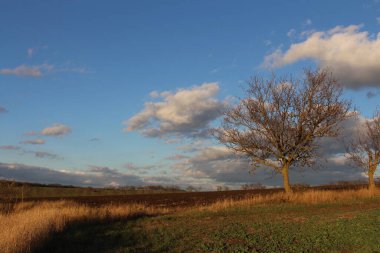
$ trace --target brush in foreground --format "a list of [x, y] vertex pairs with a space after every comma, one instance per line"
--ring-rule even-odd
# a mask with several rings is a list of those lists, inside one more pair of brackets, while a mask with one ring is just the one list
[[0, 226], [3, 230], [0, 230], [0, 246], [1, 252], [5, 253], [30, 252], [42, 245], [44, 241], [48, 238], [51, 233], [63, 231], [69, 225], [77, 222], [94, 221], [98, 221], [110, 219], [120, 219], [140, 215], [153, 215], [166, 213], [168, 210], [160, 208], [152, 208], [141, 205], [109, 205], [101, 207], [90, 207], [66, 201], [61, 201], [57, 202], [49, 202], [20, 204], [16, 206], [14, 212], [4, 215], [0, 215]]

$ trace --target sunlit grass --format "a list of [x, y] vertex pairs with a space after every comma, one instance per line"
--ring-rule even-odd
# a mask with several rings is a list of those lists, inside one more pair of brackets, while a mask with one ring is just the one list
[[39, 247], [51, 233], [62, 231], [68, 225], [76, 222], [91, 221], [99, 221], [111, 219], [116, 219], [127, 218], [138, 215], [154, 215], [168, 213], [168, 209], [148, 207], [143, 205], [108, 205], [100, 207], [90, 207], [66, 201], [59, 201], [57, 202], [26, 203], [16, 205], [12, 213], [0, 215], [0, 246], [1, 252], [7, 253], [14, 252], [30, 252], [34, 249]]
[[344, 190], [340, 191], [328, 190], [310, 190], [302, 192], [296, 192], [292, 194], [286, 194], [285, 192], [281, 192], [270, 194], [264, 194], [256, 195], [239, 200], [226, 199], [222, 200], [210, 205], [202, 207], [198, 207], [198, 210], [213, 210], [215, 211], [234, 206], [247, 206], [259, 204], [282, 203], [316, 204], [323, 203], [331, 203], [339, 201], [347, 201], [351, 200], [360, 199], [372, 198], [380, 195], [380, 191], [371, 192], [366, 189], [360, 189], [358, 190]]

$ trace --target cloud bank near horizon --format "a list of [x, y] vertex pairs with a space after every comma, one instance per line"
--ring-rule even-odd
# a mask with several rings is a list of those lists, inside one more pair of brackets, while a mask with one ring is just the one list
[[39, 183], [82, 186], [103, 187], [113, 187], [129, 185], [143, 185], [143, 180], [137, 176], [129, 174], [125, 174], [111, 168], [105, 167], [99, 167], [93, 166], [87, 171], [57, 170], [48, 168], [15, 163], [0, 163], [0, 178]]

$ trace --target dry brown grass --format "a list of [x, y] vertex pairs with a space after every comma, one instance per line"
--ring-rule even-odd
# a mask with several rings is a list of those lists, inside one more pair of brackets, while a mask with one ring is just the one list
[[99, 221], [109, 219], [113, 219], [128, 218], [137, 215], [154, 215], [166, 213], [168, 209], [147, 207], [143, 205], [108, 205], [101, 207], [90, 207], [66, 201], [61, 201], [57, 202], [50, 202], [18, 204], [12, 213], [0, 215], [0, 248], [2, 253], [25, 252], [30, 252], [37, 247], [40, 246], [51, 233], [61, 231], [68, 225], [76, 222], [91, 221]]
[[310, 190], [302, 192], [296, 192], [292, 194], [288, 194], [284, 192], [281, 192], [270, 194], [255, 195], [241, 200], [235, 200], [229, 199], [221, 200], [213, 204], [206, 206], [202, 207], [198, 207], [197, 210], [201, 210], [216, 211], [231, 207], [242, 206], [248, 206], [260, 204], [283, 203], [315, 204], [324, 203], [332, 203], [340, 201], [350, 201], [354, 200], [371, 198], [380, 196], [380, 191], [378, 190], [372, 193], [367, 189], [360, 189], [358, 190], [344, 190], [340, 191], [328, 190]]
[[156, 215], [168, 213], [176, 211], [216, 211], [231, 207], [242, 206], [249, 206], [259, 204], [284, 203], [298, 203], [309, 204], [328, 203], [342, 201], [349, 201], [380, 196], [380, 191], [375, 192], [374, 195], [364, 188], [360, 190], [330, 191], [323, 191], [311, 190], [303, 192], [297, 192], [292, 195], [284, 193], [280, 193], [257, 195], [240, 200], [222, 200], [213, 204], [203, 207], [195, 207], [179, 209], [167, 209], [134, 204], [135, 205], [107, 205], [99, 207], [91, 207], [67, 201], [49, 202], [20, 203], [16, 205], [11, 213], [7, 214], [0, 214], [0, 251], [6, 253], [30, 252], [34, 249], [42, 245], [51, 233], [62, 231], [69, 225], [77, 222], [94, 221], [102, 221], [110, 219], [119, 219], [128, 218], [138, 215]]

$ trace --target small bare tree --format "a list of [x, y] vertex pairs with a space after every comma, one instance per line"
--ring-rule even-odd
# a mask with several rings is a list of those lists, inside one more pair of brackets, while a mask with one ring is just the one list
[[377, 110], [374, 114], [373, 118], [365, 121], [365, 127], [359, 131], [359, 136], [354, 140], [350, 143], [346, 145], [347, 153], [348, 158], [357, 166], [364, 170], [368, 174], [368, 178], [369, 190], [374, 193], [375, 189], [374, 175], [376, 170], [380, 163], [380, 110]]
[[336, 136], [340, 133], [339, 123], [349, 117], [350, 101], [342, 99], [343, 90], [329, 72], [325, 70], [315, 71], [306, 70], [304, 80], [297, 80], [282, 78], [278, 79], [274, 77], [270, 80], [254, 77], [249, 82], [246, 91], [246, 98], [240, 99], [239, 103], [226, 111], [224, 119], [220, 127], [214, 130], [214, 134], [219, 141], [236, 152], [248, 155], [254, 168], [262, 165], [282, 174], [285, 191], [290, 194], [292, 190], [289, 181], [289, 167], [294, 166], [311, 167], [318, 156], [318, 148], [317, 139], [321, 137]]

